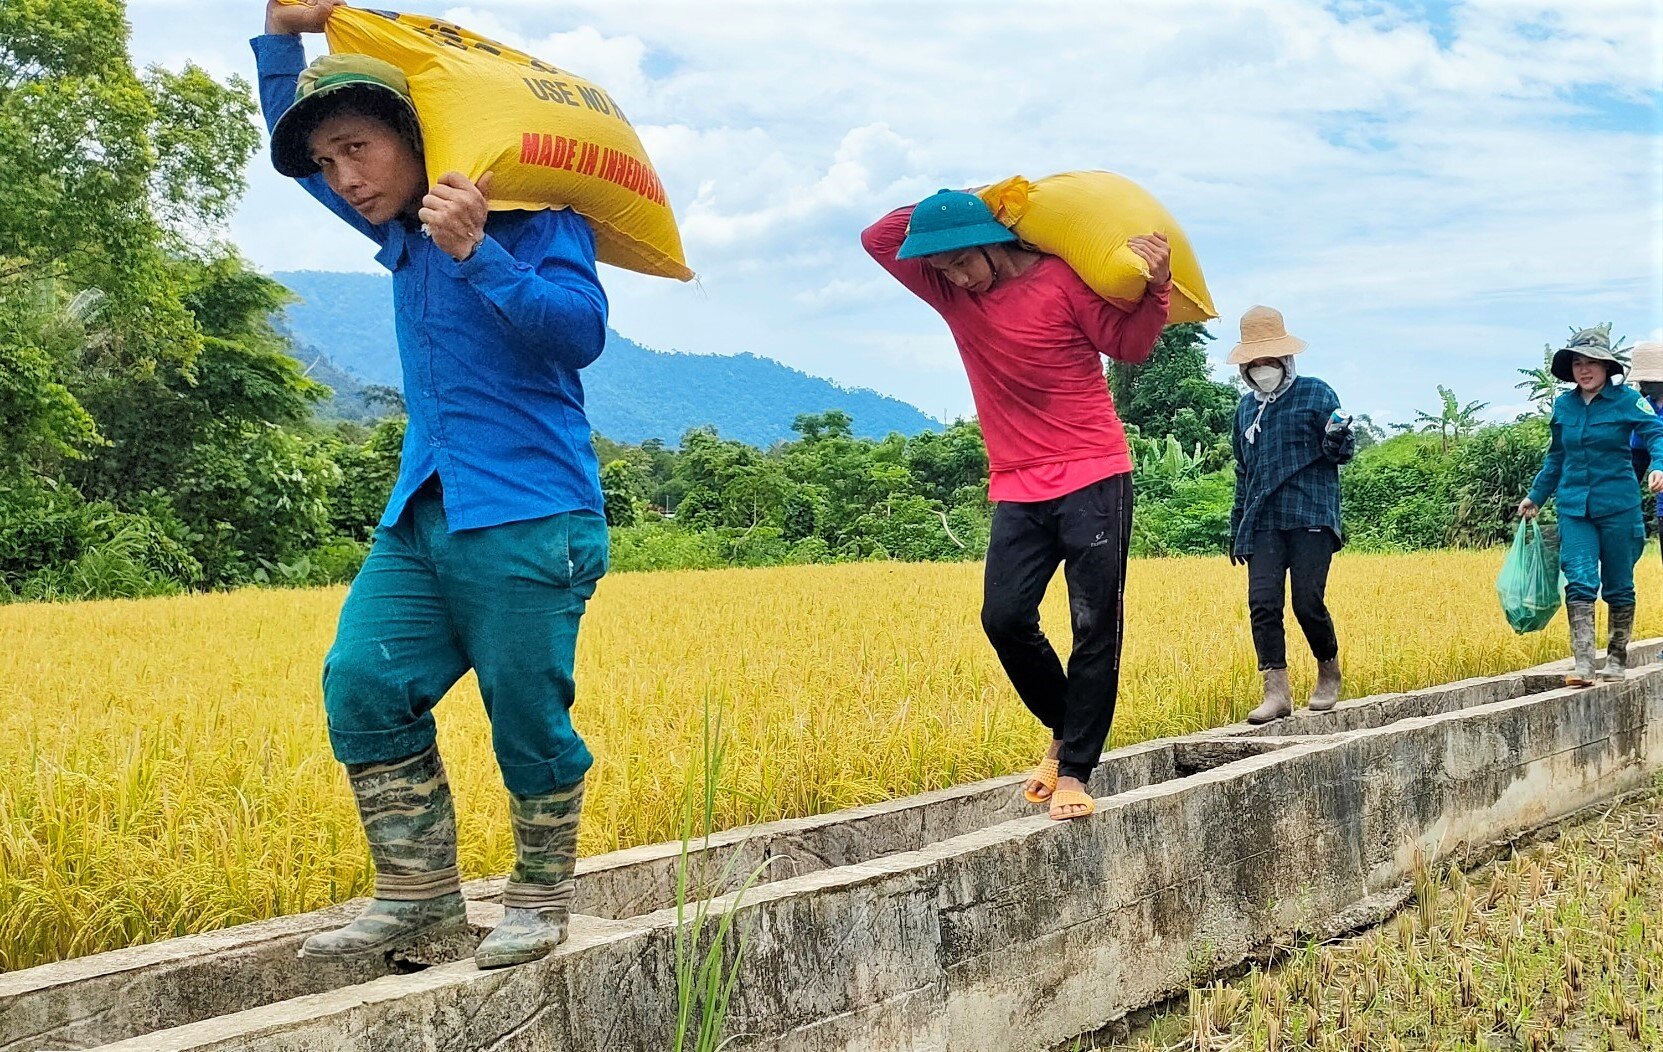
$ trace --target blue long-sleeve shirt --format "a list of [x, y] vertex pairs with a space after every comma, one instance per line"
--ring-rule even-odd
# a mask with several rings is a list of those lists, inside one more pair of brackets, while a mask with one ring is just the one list
[[[401, 218], [379, 226], [367, 222], [317, 175], [297, 181], [326, 207], [380, 246], [375, 259], [392, 273], [395, 318], [408, 420], [398, 479], [380, 523], [395, 524], [412, 494], [437, 473], [451, 531], [466, 530], [578, 510], [603, 511], [604, 506], [579, 371], [600, 356], [605, 340], [607, 301], [596, 271], [594, 235], [586, 221], [571, 210], [493, 211], [485, 224], [486, 239], [466, 262], [457, 263], [413, 224]], [[269, 129], [293, 103], [297, 78], [307, 62], [299, 36], [269, 35], [253, 39], [262, 107]]]
[[1539, 506], [1556, 497], [1560, 515], [1596, 518], [1631, 510], [1641, 504], [1641, 493], [1635, 481], [1630, 453], [1632, 437], [1638, 435], [1649, 452], [1652, 470], [1663, 470], [1663, 424], [1647, 399], [1630, 388], [1607, 384], [1586, 404], [1577, 388], [1564, 392], [1555, 400], [1552, 413], [1550, 447], [1543, 466], [1533, 482], [1528, 498]]

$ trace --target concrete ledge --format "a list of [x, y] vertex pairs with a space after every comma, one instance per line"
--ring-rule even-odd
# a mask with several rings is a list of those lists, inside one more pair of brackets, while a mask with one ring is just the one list
[[[1108, 753], [1091, 782], [1101, 810], [1089, 820], [1054, 824], [1019, 800], [1020, 775], [829, 815], [735, 830], [711, 839], [711, 861], [783, 859], [777, 879], [748, 893], [740, 909], [753, 934], [729, 1025], [738, 1050], [1047, 1049], [1190, 984], [1192, 974], [1230, 965], [1270, 940], [1364, 923], [1396, 907], [1418, 859], [1438, 859], [1540, 826], [1590, 804], [1641, 787], [1663, 763], [1663, 669], [1648, 669], [1628, 683], [1528, 695], [1535, 671], [1344, 703], [1332, 713], [1149, 743]], [[307, 933], [340, 923], [345, 907], [0, 976], [0, 1052], [53, 1048], [166, 1049], [663, 1049], [675, 1006], [673, 879], [679, 844], [614, 853], [582, 863], [579, 906], [621, 915], [574, 917], [573, 938], [546, 962], [489, 974], [462, 960], [400, 975], [391, 963], [339, 971], [299, 966], [292, 953]], [[495, 921], [497, 906], [476, 900], [470, 916], [480, 929]]]
[[[72, 960], [0, 976], [0, 1052], [49, 1047], [82, 1048], [362, 983], [424, 965], [404, 959], [379, 959], [326, 967], [295, 957], [301, 943], [312, 934], [346, 923], [367, 901], [362, 899], [326, 910]], [[728, 865], [741, 876], [766, 863], [763, 882], [855, 863], [906, 850], [1034, 812], [1016, 790], [1025, 778], [1019, 774], [823, 815], [738, 828], [695, 842], [689, 855], [692, 872], [720, 875]], [[674, 906], [679, 841], [625, 850], [580, 860], [575, 912], [600, 919], [628, 918]], [[1175, 776], [1174, 743], [1153, 741], [1106, 754], [1088, 784], [1095, 795], [1108, 795]], [[501, 877], [465, 884], [473, 925], [480, 936], [500, 918]], [[440, 946], [438, 962], [472, 954]]]
[[500, 921], [503, 909], [494, 903], [469, 902], [469, 934], [437, 944], [426, 944], [389, 959], [348, 963], [301, 961], [296, 956], [301, 944], [311, 933], [348, 922], [367, 901], [360, 899], [317, 913], [268, 921], [0, 975], [0, 1052], [33, 1052], [38, 1049], [79, 1049], [101, 1044], [119, 1036], [141, 1034], [225, 1013], [227, 1005], [257, 1005], [360, 984], [382, 975], [422, 969], [435, 963], [470, 959], [479, 939]]

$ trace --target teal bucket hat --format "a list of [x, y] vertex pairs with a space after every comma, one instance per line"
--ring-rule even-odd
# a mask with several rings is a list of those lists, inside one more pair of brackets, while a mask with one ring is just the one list
[[944, 189], [922, 201], [915, 207], [908, 225], [906, 237], [897, 254], [897, 259], [908, 259], [971, 248], [1018, 241], [1017, 235], [996, 220], [988, 205], [974, 194]]

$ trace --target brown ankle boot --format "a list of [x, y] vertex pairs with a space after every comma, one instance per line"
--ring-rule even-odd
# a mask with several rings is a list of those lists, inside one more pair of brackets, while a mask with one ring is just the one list
[[1292, 714], [1292, 702], [1287, 670], [1283, 668], [1263, 670], [1264, 701], [1247, 715], [1247, 722], [1254, 724], [1263, 724]]

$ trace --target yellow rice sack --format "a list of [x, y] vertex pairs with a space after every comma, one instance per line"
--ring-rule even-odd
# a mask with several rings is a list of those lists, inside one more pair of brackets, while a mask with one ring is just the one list
[[1126, 245], [1130, 238], [1159, 230], [1170, 242], [1173, 289], [1168, 322], [1198, 322], [1217, 317], [1194, 250], [1177, 221], [1152, 195], [1125, 177], [1102, 171], [1078, 171], [1058, 174], [1032, 182], [1018, 175], [979, 191], [997, 218], [1023, 241], [1044, 252], [1062, 257], [1099, 296], [1115, 301], [1131, 303], [1143, 296], [1148, 276], [1147, 264]]
[[594, 226], [599, 261], [650, 275], [690, 280], [677, 225], [667, 195], [632, 125], [607, 92], [587, 80], [435, 17], [341, 7], [330, 16], [325, 32], [332, 52], [363, 54], [389, 62], [405, 72], [421, 122], [430, 179], [455, 170], [477, 181], [487, 170], [493, 172], [490, 207], [495, 210], [535, 210], [570, 206]]

